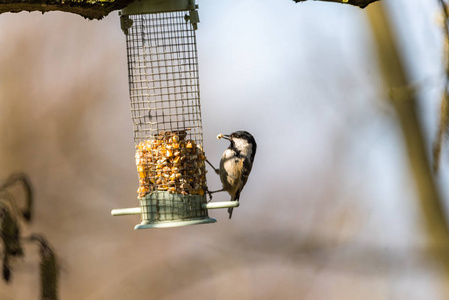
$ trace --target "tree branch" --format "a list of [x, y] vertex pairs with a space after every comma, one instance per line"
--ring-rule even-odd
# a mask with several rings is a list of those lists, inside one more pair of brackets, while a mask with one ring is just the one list
[[101, 19], [106, 16], [111, 12], [115, 10], [120, 10], [134, 0], [0, 0], [0, 14], [5, 12], [38, 11], [43, 13], [51, 11], [62, 11], [77, 14], [88, 19]]
[[[106, 16], [111, 12], [115, 10], [119, 10], [125, 7], [134, 0], [0, 0], [0, 13], [28, 11], [39, 11], [43, 13], [51, 11], [62, 11], [77, 14], [88, 19], [101, 19]], [[364, 8], [371, 3], [380, 0], [317, 0], [320, 1], [332, 2], [353, 5], [362, 8]], [[306, 1], [308, 0], [292, 0], [297, 3]]]
[[426, 145], [421, 122], [418, 116], [416, 92], [409, 84], [408, 75], [397, 45], [397, 40], [389, 24], [390, 20], [383, 3], [371, 7], [367, 11], [373, 32], [379, 56], [379, 64], [385, 87], [389, 90], [391, 102], [402, 130], [412, 177], [414, 181], [421, 215], [427, 235], [428, 254], [440, 263], [443, 274], [443, 287], [449, 295], [449, 258], [447, 254], [449, 247], [449, 226], [446, 217], [444, 204], [432, 175], [430, 164], [427, 157]]
[[[347, 4], [355, 6], [357, 6], [363, 9], [364, 8], [370, 4], [380, 0], [313, 0], [315, 1], [319, 1], [332, 2], [336, 3]], [[308, 0], [292, 0], [295, 1], [295, 3], [307, 1]]]

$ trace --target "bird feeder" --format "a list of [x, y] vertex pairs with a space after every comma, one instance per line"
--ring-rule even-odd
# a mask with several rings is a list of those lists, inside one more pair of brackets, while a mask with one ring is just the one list
[[223, 202], [207, 203], [207, 193], [206, 174], [201, 115], [197, 50], [195, 30], [199, 21], [197, 7], [193, 0], [143, 0], [134, 2], [121, 11], [121, 27], [126, 36], [129, 82], [129, 89], [134, 136], [136, 164], [139, 181], [138, 192], [139, 207], [112, 210], [112, 215], [141, 214], [141, 223], [134, 227], [138, 229], [173, 227], [217, 222], [208, 216], [208, 208], [221, 208], [238, 206], [238, 202]]

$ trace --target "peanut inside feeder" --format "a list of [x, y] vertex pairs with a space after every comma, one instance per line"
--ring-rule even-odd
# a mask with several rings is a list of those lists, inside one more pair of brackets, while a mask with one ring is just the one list
[[182, 131], [174, 132], [166, 131], [159, 133], [156, 138], [142, 141], [136, 146], [136, 162], [139, 179], [138, 197], [141, 198], [154, 191], [166, 191], [183, 195], [198, 195], [203, 196], [207, 189], [206, 182], [205, 155], [201, 145], [197, 144], [192, 140], [186, 140], [186, 131]]

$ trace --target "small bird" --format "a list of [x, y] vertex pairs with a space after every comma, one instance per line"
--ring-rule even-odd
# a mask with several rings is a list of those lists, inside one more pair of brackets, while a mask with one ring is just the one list
[[[240, 194], [247, 181], [252, 168], [257, 146], [255, 139], [251, 134], [245, 131], [237, 131], [227, 135], [220, 134], [216, 137], [219, 139], [223, 138], [229, 140], [230, 144], [221, 157], [219, 170], [213, 167], [211, 163], [207, 161], [219, 176], [223, 186], [224, 187], [220, 190], [208, 193], [213, 193], [221, 191], [227, 191], [231, 197], [231, 201], [239, 201]], [[228, 208], [229, 216], [230, 220], [233, 212], [233, 208]]]

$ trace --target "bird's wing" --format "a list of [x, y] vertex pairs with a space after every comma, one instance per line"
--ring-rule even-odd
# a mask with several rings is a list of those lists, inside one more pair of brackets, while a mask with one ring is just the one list
[[249, 160], [249, 159], [244, 158], [246, 159], [243, 159], [243, 166], [242, 170], [241, 179], [239, 186], [239, 187], [236, 193], [235, 200], [239, 200], [240, 193], [245, 185], [248, 179], [249, 175], [251, 171], [252, 166]]

